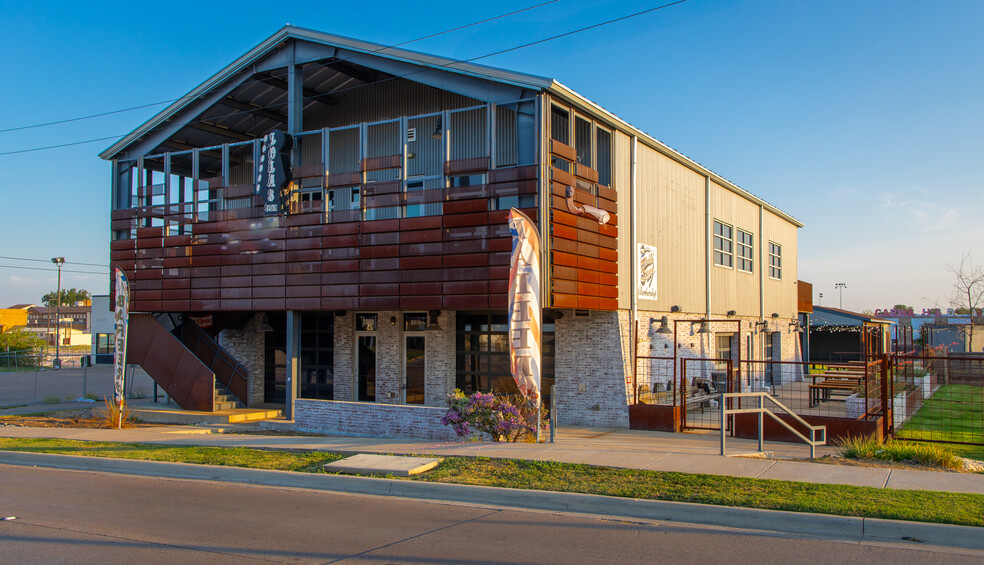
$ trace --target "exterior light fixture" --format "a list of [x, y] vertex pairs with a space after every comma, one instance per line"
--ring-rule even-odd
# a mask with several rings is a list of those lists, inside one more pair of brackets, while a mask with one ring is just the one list
[[761, 331], [765, 332], [768, 328], [768, 325], [766, 321], [762, 320], [763, 321], [756, 322], [754, 325], [756, 332]]
[[681, 307], [678, 305], [674, 305], [672, 306], [671, 307], [671, 312], [679, 312], [681, 311]]
[[390, 321], [390, 325], [392, 326], [396, 326], [397, 324], [397, 320], [395, 316], [391, 316]]
[[431, 135], [432, 139], [441, 139], [443, 135], [443, 129], [442, 120], [440, 116], [438, 119], [437, 125], [434, 131]]
[[[670, 329], [668, 316], [663, 315], [660, 321], [660, 327], [656, 331], [657, 334], [664, 334], [664, 335], [673, 333], [672, 329]], [[656, 320], [651, 318], [651, 323]]]
[[772, 313], [771, 317], [774, 319], [775, 319], [779, 318], [779, 314], [777, 313]]
[[791, 332], [799, 333], [803, 333], [804, 329], [798, 320], [790, 321], [789, 327]]
[[726, 313], [728, 317], [733, 317], [737, 314], [736, 310], [730, 310]]
[[693, 326], [696, 324], [698, 325], [698, 330], [694, 333], [698, 334], [707, 334], [711, 333], [708, 327], [708, 323], [704, 321], [696, 321], [691, 323], [691, 333], [694, 334]]
[[260, 316], [260, 323], [258, 331], [263, 332], [269, 332], [274, 331], [274, 328], [270, 325], [269, 320], [268, 314], [262, 313]]
[[428, 313], [428, 323], [427, 330], [439, 330], [441, 329], [439, 325], [438, 320], [440, 314], [440, 310], [430, 310]]

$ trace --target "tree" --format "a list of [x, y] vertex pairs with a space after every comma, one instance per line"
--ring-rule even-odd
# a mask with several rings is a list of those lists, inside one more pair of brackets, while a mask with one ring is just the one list
[[984, 266], [974, 264], [969, 253], [963, 255], [958, 266], [947, 265], [947, 270], [953, 274], [955, 278], [952, 291], [949, 298], [950, 305], [958, 312], [962, 311], [970, 315], [970, 324], [960, 326], [966, 337], [967, 351], [973, 351], [974, 322], [981, 322], [981, 308], [984, 304]]
[[910, 306], [903, 304], [897, 304], [892, 307], [892, 309], [897, 310], [908, 311], [912, 311], [914, 310], [912, 306]]
[[57, 291], [52, 291], [44, 295], [41, 300], [43, 304], [47, 306], [56, 306], [60, 302], [61, 306], [72, 306], [81, 301], [86, 301], [91, 299], [90, 293], [84, 289], [71, 288], [71, 289], [61, 289], [61, 300], [57, 301]]

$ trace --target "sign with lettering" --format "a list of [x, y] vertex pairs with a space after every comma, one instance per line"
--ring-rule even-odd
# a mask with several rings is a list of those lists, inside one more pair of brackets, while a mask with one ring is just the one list
[[255, 164], [255, 194], [263, 196], [264, 215], [278, 215], [284, 212], [283, 208], [285, 201], [283, 194], [288, 188], [292, 179], [290, 156], [293, 145], [293, 137], [282, 130], [273, 130], [261, 139], [260, 157]]
[[656, 263], [657, 253], [657, 247], [638, 243], [638, 271], [639, 275], [638, 286], [638, 298], [649, 300], [657, 300], [657, 267]]
[[512, 241], [508, 292], [509, 336], [509, 346], [511, 373], [520, 391], [525, 396], [536, 395], [539, 403], [541, 368], [541, 333], [540, 276], [540, 241], [536, 225], [525, 214], [511, 207], [508, 218]]
[[[912, 309], [893, 309], [875, 309], [874, 313], [876, 317], [889, 317], [893, 318], [914, 317], [928, 317], [951, 316], [967, 316], [968, 312], [965, 308], [958, 311], [952, 308], [947, 309], [935, 308], [925, 308], [919, 313]], [[974, 309], [974, 316], [981, 316], [984, 311], [981, 309]]]
[[115, 271], [115, 335], [114, 376], [114, 392], [115, 400], [120, 406], [118, 426], [121, 429], [124, 399], [125, 383], [126, 353], [130, 290], [127, 278], [120, 268], [116, 266]]

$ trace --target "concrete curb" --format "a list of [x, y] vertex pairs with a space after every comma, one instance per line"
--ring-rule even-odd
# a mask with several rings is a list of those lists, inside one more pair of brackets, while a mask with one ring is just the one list
[[444, 501], [545, 511], [554, 511], [685, 523], [816, 536], [835, 539], [907, 542], [984, 550], [984, 528], [731, 507], [664, 501], [618, 498], [598, 495], [501, 488], [338, 475], [314, 474], [217, 466], [5, 451], [0, 451], [0, 464], [6, 464], [116, 473], [179, 479], [208, 480], [266, 486], [310, 489], [348, 493]]

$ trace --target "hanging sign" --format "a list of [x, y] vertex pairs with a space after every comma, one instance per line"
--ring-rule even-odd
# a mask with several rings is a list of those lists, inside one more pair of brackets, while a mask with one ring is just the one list
[[284, 212], [283, 208], [285, 200], [283, 194], [289, 186], [292, 180], [292, 172], [290, 160], [290, 154], [293, 147], [293, 137], [282, 130], [273, 130], [261, 139], [260, 157], [255, 164], [255, 194], [262, 196], [265, 215], [278, 215]]
[[115, 344], [114, 369], [114, 400], [121, 406], [120, 417], [122, 419], [122, 406], [124, 402], [126, 355], [126, 346], [129, 306], [130, 292], [128, 281], [122, 269], [115, 267], [115, 287], [116, 291], [115, 304]]
[[512, 207], [508, 217], [512, 241], [508, 296], [510, 361], [512, 375], [521, 393], [525, 396], [533, 394], [540, 396], [541, 356], [540, 252], [540, 243], [537, 227], [526, 215]]

